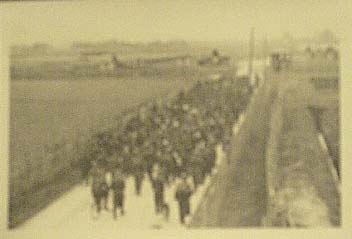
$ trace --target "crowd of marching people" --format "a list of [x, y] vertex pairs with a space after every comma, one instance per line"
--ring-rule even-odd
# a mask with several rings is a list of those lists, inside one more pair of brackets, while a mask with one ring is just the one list
[[[89, 150], [81, 160], [81, 169], [85, 178], [91, 178], [92, 192], [98, 213], [106, 205], [109, 192], [113, 199], [113, 214], [114, 218], [125, 213], [124, 207], [125, 195], [125, 182], [127, 177], [133, 177], [135, 184], [135, 194], [140, 196], [143, 182], [147, 180], [151, 183], [154, 195], [155, 214], [168, 213], [168, 205], [164, 198], [165, 187], [175, 182], [175, 180], [179, 181], [174, 195], [179, 204], [180, 222], [184, 224], [186, 216], [190, 214], [190, 205], [189, 201], [192, 195], [211, 172], [215, 164], [216, 156], [215, 148], [217, 144], [227, 145], [231, 137], [233, 125], [247, 105], [251, 92], [250, 86], [244, 87], [239, 85], [235, 80], [229, 79], [223, 80], [198, 82], [193, 88], [186, 92], [182, 91], [175, 97], [170, 100], [157, 100], [141, 106], [136, 114], [127, 120], [126, 124], [117, 132], [106, 131], [95, 135]], [[113, 176], [111, 183], [107, 183], [106, 178], [107, 173]], [[192, 178], [192, 183], [189, 183], [188, 178]]]

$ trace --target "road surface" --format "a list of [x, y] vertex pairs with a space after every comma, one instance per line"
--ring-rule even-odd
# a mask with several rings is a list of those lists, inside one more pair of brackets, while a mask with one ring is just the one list
[[[143, 183], [142, 192], [140, 196], [135, 195], [134, 188], [134, 181], [132, 177], [126, 178], [125, 216], [119, 216], [116, 221], [113, 218], [111, 209], [112, 207], [111, 198], [109, 198], [108, 211], [103, 211], [97, 218], [94, 212], [93, 203], [89, 186], [82, 184], [76, 186], [39, 213], [34, 217], [26, 221], [23, 225], [11, 230], [11, 238], [19, 238], [25, 234], [27, 238], [40, 238], [39, 234], [45, 238], [55, 232], [63, 233], [66, 232], [89, 231], [89, 235], [102, 235], [106, 232], [109, 236], [120, 235], [120, 233], [130, 230], [157, 230], [159, 229], [186, 230], [187, 226], [181, 225], [179, 222], [178, 204], [174, 197], [176, 182], [166, 188], [165, 195], [165, 201], [170, 205], [170, 217], [168, 221], [164, 220], [161, 215], [156, 216], [154, 212], [153, 191], [147, 175]], [[191, 213], [193, 214], [200, 202], [210, 183], [212, 176], [208, 176], [204, 184], [200, 186], [191, 198]], [[218, 145], [217, 150], [217, 165], [220, 165], [224, 157], [222, 147]], [[213, 173], [217, 173], [215, 168]]]

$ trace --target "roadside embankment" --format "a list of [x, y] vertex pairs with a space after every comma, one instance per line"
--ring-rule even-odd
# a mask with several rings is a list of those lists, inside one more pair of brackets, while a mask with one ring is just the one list
[[267, 213], [262, 222], [264, 226], [291, 227], [314, 227], [335, 226], [340, 225], [340, 198], [338, 184], [333, 177], [328, 160], [329, 155], [324, 151], [319, 142], [318, 135], [312, 116], [304, 104], [299, 104], [298, 102], [305, 99], [299, 99], [298, 88], [281, 91], [273, 107], [269, 141], [267, 145], [266, 162], [266, 175], [268, 196]]
[[234, 135], [231, 149], [227, 152], [228, 156], [228, 161], [224, 160], [220, 166], [218, 172], [213, 177], [209, 187], [193, 218], [191, 225], [193, 227], [236, 227], [257, 226], [261, 226], [261, 218], [265, 215], [266, 203], [265, 157], [266, 143], [268, 136], [270, 124], [271, 106], [276, 94], [275, 84], [267, 82], [259, 88], [257, 92], [253, 97], [245, 113], [245, 118], [237, 134]]

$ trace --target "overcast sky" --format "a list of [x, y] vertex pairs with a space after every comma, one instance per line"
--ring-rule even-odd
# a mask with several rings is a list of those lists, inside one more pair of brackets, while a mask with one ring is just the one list
[[5, 26], [5, 37], [13, 43], [47, 42], [51, 44], [67, 44], [73, 41], [84, 40], [90, 41], [116, 39], [120, 40], [143, 41], [176, 39], [193, 40], [248, 39], [250, 27], [255, 27], [257, 36], [261, 37], [265, 34], [269, 37], [281, 36], [285, 31], [297, 36], [310, 35], [327, 28], [338, 33], [341, 20], [341, 8], [339, 0], [214, 0], [189, 0], [185, 1], [165, 0], [125, 0], [110, 2], [87, 1], [73, 2], [68, 1], [60, 2], [3, 3], [3, 22]]

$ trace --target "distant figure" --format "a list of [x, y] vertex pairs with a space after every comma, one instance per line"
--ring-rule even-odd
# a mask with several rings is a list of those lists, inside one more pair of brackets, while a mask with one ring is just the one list
[[272, 59], [272, 65], [275, 71], [278, 71], [276, 72], [280, 71], [281, 67], [281, 63], [280, 54], [278, 53], [273, 53], [271, 57]]
[[212, 52], [212, 54], [214, 57], [218, 57], [219, 55], [219, 51], [216, 49], [215, 48]]
[[91, 168], [91, 164], [90, 157], [87, 155], [85, 155], [81, 157], [80, 156], [79, 160], [81, 172], [81, 176], [86, 186], [90, 185], [89, 184], [89, 173]]
[[189, 184], [187, 183], [185, 174], [183, 174], [182, 177], [182, 182], [177, 186], [176, 190], [175, 197], [178, 202], [179, 206], [180, 220], [181, 224], [184, 224], [185, 222], [185, 217], [189, 215], [190, 213], [190, 198], [192, 194], [192, 190]]
[[111, 189], [113, 192], [113, 216], [115, 220], [117, 217], [117, 210], [119, 207], [121, 215], [124, 215], [124, 200], [125, 182], [121, 172], [117, 171], [118, 172], [114, 172], [113, 178], [112, 180]]

